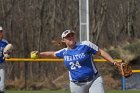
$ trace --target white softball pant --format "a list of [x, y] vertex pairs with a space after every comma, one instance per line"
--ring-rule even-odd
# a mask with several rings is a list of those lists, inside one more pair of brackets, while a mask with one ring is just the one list
[[5, 78], [4, 80], [5, 76], [5, 72], [4, 69], [0, 69], [0, 91], [4, 91], [5, 81], [4, 82]]
[[99, 77], [95, 80], [90, 81], [86, 82], [78, 83], [70, 82], [70, 87], [71, 93], [104, 93], [103, 81], [101, 76]]

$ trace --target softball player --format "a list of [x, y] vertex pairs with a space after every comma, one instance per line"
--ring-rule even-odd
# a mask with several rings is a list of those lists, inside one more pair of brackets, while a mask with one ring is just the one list
[[8, 43], [8, 41], [4, 39], [3, 38], [3, 29], [0, 25], [0, 93], [4, 93], [4, 89], [5, 85], [4, 83], [5, 77], [5, 72], [4, 67], [5, 69], [4, 64], [5, 58], [3, 52], [3, 51], [5, 47]]
[[63, 32], [61, 36], [63, 41], [66, 45], [67, 47], [55, 52], [54, 51], [42, 52], [38, 53], [38, 56], [41, 57], [55, 57], [62, 58], [64, 59], [64, 63], [67, 68], [69, 72], [70, 86], [71, 93], [104, 93], [103, 81], [102, 78], [99, 73], [96, 67], [94, 62], [93, 61], [93, 55], [99, 55], [106, 59], [107, 60], [113, 63], [114, 63], [114, 61], [112, 57], [107, 53], [101, 49], [96, 45], [90, 42], [91, 41], [76, 42], [75, 36], [75, 32], [70, 30], [67, 30]]

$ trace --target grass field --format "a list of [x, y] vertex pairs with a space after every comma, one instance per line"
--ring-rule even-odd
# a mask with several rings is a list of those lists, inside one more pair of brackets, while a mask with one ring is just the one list
[[[12, 91], [9, 90], [5, 92], [8, 93], [71, 93], [68, 91], [64, 91], [60, 90], [54, 91], [48, 91], [50, 90], [46, 91]], [[110, 90], [112, 91], [107, 91], [104, 93], [140, 93], [140, 90], [131, 90], [127, 91], [129, 90], [125, 91], [123, 91], [119, 90], [121, 91], [115, 90]]]

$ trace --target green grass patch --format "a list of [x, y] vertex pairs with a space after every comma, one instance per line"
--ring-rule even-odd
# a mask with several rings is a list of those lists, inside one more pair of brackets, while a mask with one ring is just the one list
[[[65, 91], [61, 90], [53, 91], [48, 90], [46, 91], [18, 91], [10, 90], [12, 91], [9, 90], [5, 92], [8, 93], [70, 93], [70, 91]], [[104, 93], [140, 93], [140, 90], [129, 90], [125, 91], [117, 90], [109, 90]]]
[[106, 93], [140, 93], [140, 90], [128, 90], [124, 91], [120, 90], [109, 90], [111, 91], [106, 91]]
[[50, 90], [44, 91], [18, 91], [10, 90], [12, 91], [9, 90], [5, 92], [8, 93], [71, 93], [68, 91], [59, 90], [55, 91]]

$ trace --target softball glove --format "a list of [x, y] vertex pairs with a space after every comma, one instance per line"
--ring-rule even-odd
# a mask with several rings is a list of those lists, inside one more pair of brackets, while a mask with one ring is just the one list
[[127, 64], [124, 62], [115, 62], [114, 64], [117, 68], [119, 72], [122, 76], [126, 77], [126, 78], [131, 76], [132, 74], [132, 67]]

